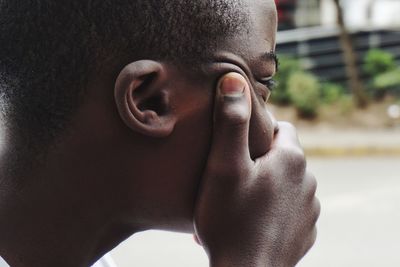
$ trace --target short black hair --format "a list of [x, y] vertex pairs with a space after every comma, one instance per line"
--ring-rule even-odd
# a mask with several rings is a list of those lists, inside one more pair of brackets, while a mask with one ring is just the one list
[[77, 0], [64, 1], [43, 0], [0, 0], [0, 84], [1, 110], [4, 116], [30, 146], [38, 145], [42, 147], [52, 141], [68, 126], [68, 122], [84, 98], [89, 75], [105, 65], [145, 59], [172, 61], [177, 64], [202, 60], [206, 58], [210, 51], [216, 48], [220, 39], [244, 30], [248, 22], [248, 15], [245, 7], [241, 0]]

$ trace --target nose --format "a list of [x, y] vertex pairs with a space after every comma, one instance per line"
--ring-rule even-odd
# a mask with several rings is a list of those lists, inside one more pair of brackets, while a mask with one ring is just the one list
[[253, 96], [252, 99], [252, 112], [250, 121], [249, 136], [249, 148], [251, 157], [253, 160], [262, 156], [266, 154], [270, 150], [272, 143], [274, 135], [278, 129], [278, 124], [276, 120], [272, 114], [268, 111], [266, 106], [264, 103], [260, 103], [260, 101]]

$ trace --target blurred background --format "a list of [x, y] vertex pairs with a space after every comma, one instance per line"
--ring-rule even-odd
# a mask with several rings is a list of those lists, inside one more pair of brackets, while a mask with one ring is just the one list
[[[279, 26], [277, 50], [280, 58], [277, 86], [273, 92], [270, 107], [278, 119], [291, 121], [298, 129], [300, 138], [308, 157], [309, 168], [316, 176], [319, 182], [318, 196], [322, 205], [322, 213], [318, 223], [319, 235], [314, 247], [298, 266], [305, 267], [353, 267], [400, 266], [400, 90], [400, 0], [276, 0], [279, 14]], [[190, 235], [151, 231], [133, 236], [111, 253], [119, 267], [141, 266], [208, 267], [207, 257]]]

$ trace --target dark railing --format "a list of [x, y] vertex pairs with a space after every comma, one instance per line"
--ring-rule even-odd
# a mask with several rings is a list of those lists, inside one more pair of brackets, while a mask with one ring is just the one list
[[[301, 61], [303, 68], [310, 71], [316, 75], [323, 81], [327, 81], [341, 83], [345, 83], [348, 79], [346, 74], [342, 51], [339, 40], [338, 29], [311, 28], [313, 29], [303, 29], [279, 32], [278, 34], [277, 51], [280, 55], [288, 55], [297, 58]], [[369, 49], [378, 48], [393, 54], [400, 65], [400, 30], [376, 30], [366, 30], [352, 31], [351, 35], [357, 55], [357, 62], [364, 79], [366, 76], [362, 70], [363, 60]]]

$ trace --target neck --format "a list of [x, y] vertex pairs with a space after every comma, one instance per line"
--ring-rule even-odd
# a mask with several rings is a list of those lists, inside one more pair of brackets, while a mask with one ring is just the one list
[[[51, 266], [68, 267], [72, 266], [85, 267], [89, 266], [104, 254], [116, 246], [135, 231], [117, 220], [118, 216], [108, 202], [108, 197], [101, 193], [93, 181], [104, 183], [104, 179], [89, 172], [72, 173], [73, 168], [64, 162], [72, 162], [76, 166], [76, 162], [62, 158], [53, 157], [52, 161], [48, 162], [46, 169], [36, 170], [30, 170], [28, 175], [17, 177], [0, 176], [0, 254], [12, 267], [36, 267]], [[23, 186], [13, 184], [14, 181], [24, 181]], [[0, 159], [0, 169], [3, 170], [7, 168]], [[3, 154], [1, 158], [7, 158], [7, 154]]]
[[[13, 267], [44, 266], [85, 266], [93, 256], [93, 250], [101, 231], [101, 226], [87, 220], [87, 218], [82, 218], [82, 214], [75, 212], [58, 201], [52, 200], [60, 206], [55, 209], [49, 205], [39, 208], [33, 207], [33, 205], [44, 205], [42, 201], [35, 199], [24, 199], [19, 200], [10, 207], [4, 207], [4, 203], [0, 212], [0, 234], [2, 238], [0, 242], [0, 253], [9, 263]], [[1, 200], [3, 201], [15, 201], [17, 197], [10, 199]], [[73, 219], [74, 216], [79, 219]]]
[[[33, 197], [24, 193], [24, 192], [10, 194], [7, 198], [1, 198], [0, 209], [0, 254], [12, 267], [61, 266], [79, 266], [88, 267], [104, 254], [113, 248], [134, 232], [133, 229], [119, 225], [100, 215], [96, 215], [85, 209], [79, 201], [72, 203], [67, 203], [59, 198], [47, 198], [50, 196]], [[54, 192], [55, 197], [61, 192]]]

